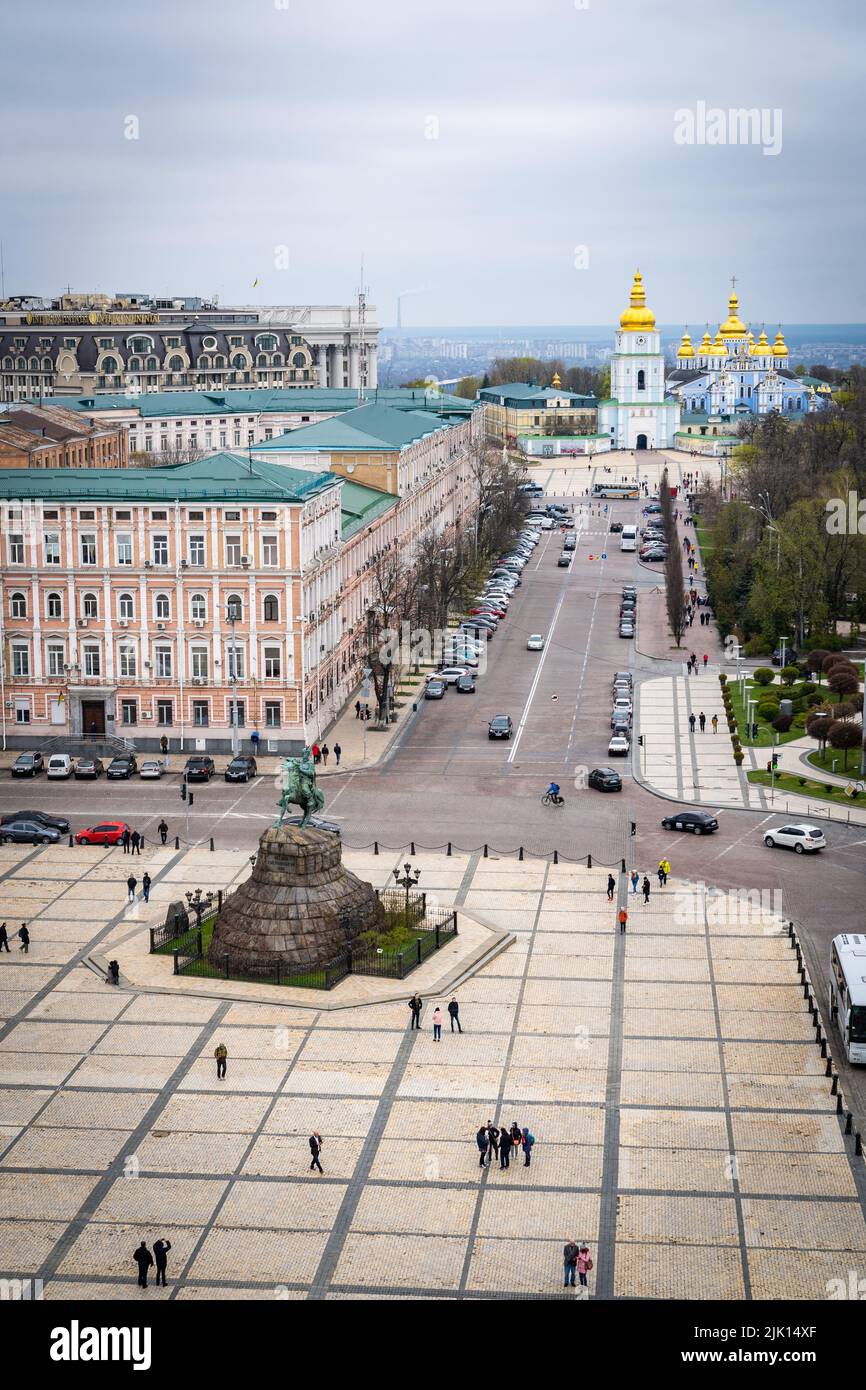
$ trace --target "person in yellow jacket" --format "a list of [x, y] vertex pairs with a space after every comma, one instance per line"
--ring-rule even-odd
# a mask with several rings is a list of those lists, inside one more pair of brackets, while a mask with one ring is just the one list
[[221, 1042], [215, 1047], [214, 1054], [217, 1064], [217, 1075], [218, 1079], [225, 1078], [226, 1074], [227, 1060], [227, 1048], [225, 1044]]

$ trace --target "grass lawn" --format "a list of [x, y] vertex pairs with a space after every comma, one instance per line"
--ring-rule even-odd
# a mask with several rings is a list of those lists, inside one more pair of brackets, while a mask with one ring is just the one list
[[740, 686], [736, 680], [730, 679], [728, 683], [742, 746], [769, 747], [775, 746], [776, 740], [781, 744], [803, 737], [806, 728], [797, 725], [797, 720], [804, 717], [795, 714], [794, 718], [795, 722], [787, 733], [777, 733], [770, 724], [762, 722], [759, 716], [755, 713], [758, 724], [758, 736], [756, 740], [746, 736], [746, 711], [748, 698], [760, 698], [762, 691], [782, 688], [778, 684], [768, 687], [759, 686], [748, 679], [745, 682], [746, 704], [742, 701], [739, 694]]
[[710, 532], [705, 520], [702, 516], [696, 516], [694, 522], [694, 527], [701, 554], [705, 562], [714, 548], [709, 538]]
[[[846, 769], [844, 751], [835, 750], [828, 746], [824, 753], [817, 750], [807, 755], [807, 760], [811, 766], [824, 771], [833, 772], [840, 776], [848, 775], [854, 780], [859, 779], [860, 761], [859, 751], [855, 748], [848, 750], [848, 765]], [[833, 767], [834, 760], [837, 765]]]
[[[827, 789], [830, 784], [821, 783], [783, 772], [777, 772], [775, 776], [775, 788], [782, 792], [799, 795], [816, 800], [820, 800], [842, 805], [863, 804], [866, 800], [863, 796], [853, 797], [846, 795], [842, 787]], [[772, 784], [771, 774], [764, 771], [750, 771], [747, 775], [748, 781], [768, 787]]]

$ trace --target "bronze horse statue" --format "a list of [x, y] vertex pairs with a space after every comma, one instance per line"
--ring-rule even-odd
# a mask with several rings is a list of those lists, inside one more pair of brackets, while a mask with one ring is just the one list
[[297, 805], [302, 811], [301, 827], [308, 826], [314, 815], [323, 809], [325, 800], [323, 792], [316, 786], [316, 773], [310, 747], [306, 745], [300, 758], [291, 757], [283, 759], [278, 777], [281, 794], [279, 805], [280, 815], [275, 827], [281, 826], [291, 805]]

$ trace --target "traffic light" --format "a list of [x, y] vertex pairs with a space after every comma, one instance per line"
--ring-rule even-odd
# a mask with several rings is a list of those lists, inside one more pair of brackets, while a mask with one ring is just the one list
[[638, 742], [639, 746], [643, 746], [644, 740], [644, 736], [640, 733], [638, 737]]
[[774, 753], [772, 756], [772, 767], [775, 771], [778, 767], [778, 754]]
[[180, 788], [180, 793], [181, 799], [185, 801], [187, 798], [187, 785], [185, 780], [182, 780]]
[[636, 822], [631, 821], [630, 826], [630, 833], [632, 837], [636, 836], [637, 826]]
[[190, 810], [194, 803], [194, 793], [190, 790], [188, 798], [188, 803]]

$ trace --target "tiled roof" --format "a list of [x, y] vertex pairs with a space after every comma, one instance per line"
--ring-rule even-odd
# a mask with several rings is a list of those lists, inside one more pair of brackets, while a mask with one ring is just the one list
[[388, 405], [369, 404], [332, 418], [294, 429], [275, 438], [253, 446], [254, 453], [362, 452], [395, 451], [427, 435], [450, 426], [450, 422], [421, 409], [401, 410]]

